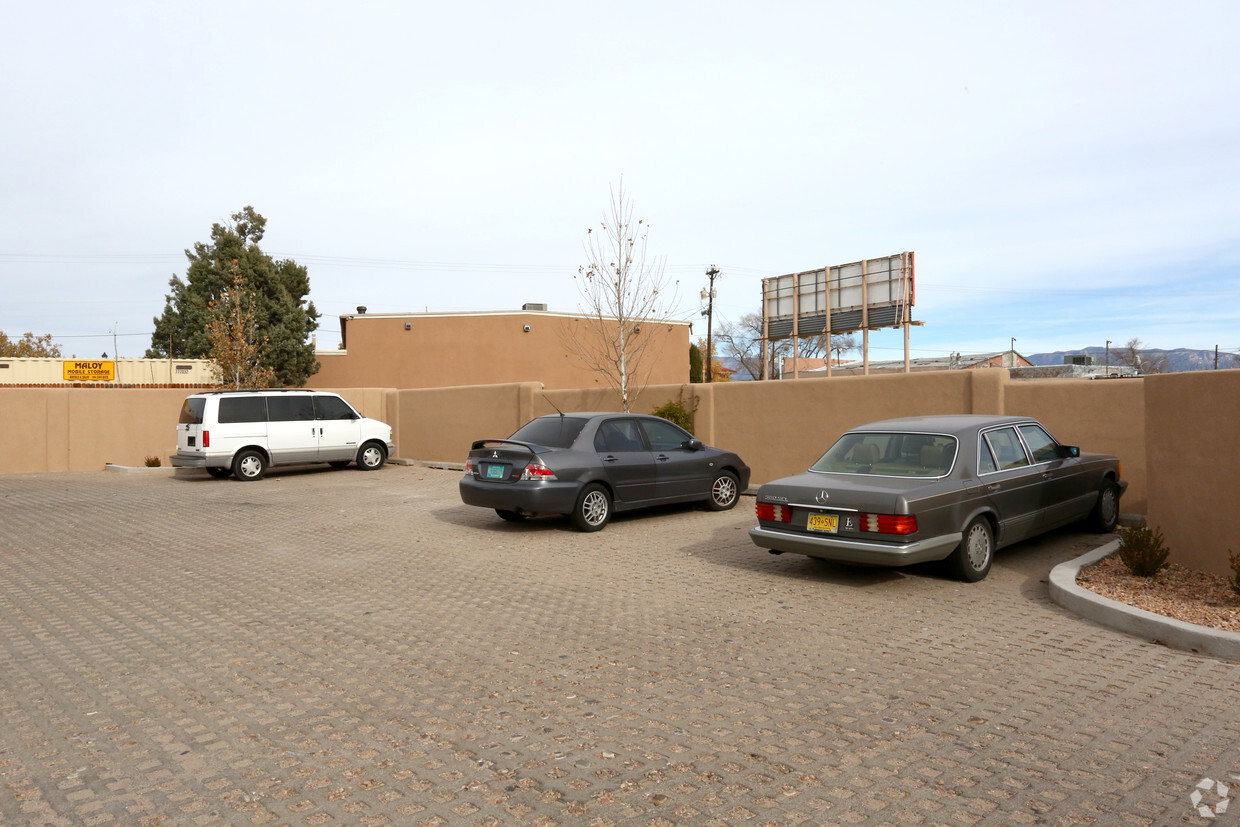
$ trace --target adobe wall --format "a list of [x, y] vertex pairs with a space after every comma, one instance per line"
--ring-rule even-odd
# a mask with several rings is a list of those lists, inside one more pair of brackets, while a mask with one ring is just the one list
[[1114, 454], [1121, 460], [1123, 477], [1130, 483], [1121, 503], [1123, 513], [1145, 514], [1148, 506], [1148, 437], [1145, 418], [1145, 401], [1149, 387], [1147, 378], [1098, 380], [1076, 379], [1017, 380], [1007, 383], [1005, 393], [1006, 412], [1018, 415], [1028, 415], [1041, 421], [1061, 443], [1075, 445], [1087, 452]]
[[1236, 482], [1233, 463], [1240, 455], [1240, 369], [1156, 375], [1145, 378], [1147, 389], [1144, 400], [1146, 456], [1150, 470], [1148, 524], [1162, 531], [1173, 560], [1194, 569], [1230, 575], [1228, 551], [1240, 554], [1240, 537], [1234, 515]]
[[[176, 426], [185, 397], [196, 390], [177, 389], [69, 388], [4, 388], [0, 390], [0, 473], [100, 470], [107, 464], [134, 467], [143, 467], [148, 456], [158, 457], [164, 467], [170, 464], [169, 457], [176, 452]], [[364, 415], [387, 422], [389, 390], [352, 388], [338, 391]]]
[[[1028, 415], [1043, 421], [1060, 441], [1120, 457], [1129, 487], [1121, 507], [1125, 513], [1148, 513], [1150, 523], [1164, 532], [1174, 560], [1199, 570], [1228, 573], [1227, 550], [1240, 550], [1226, 516], [1233, 508], [1227, 460], [1240, 454], [1240, 370], [1157, 375], [1140, 380], [1011, 380], [1003, 369], [774, 382], [744, 382], [701, 385], [674, 383], [645, 387], [633, 409], [646, 413], [683, 393], [687, 404], [698, 403], [694, 430], [704, 441], [737, 451], [752, 467], [754, 485], [804, 469], [843, 431], [859, 423], [898, 416], [962, 412]], [[106, 464], [141, 466], [146, 456], [159, 456], [164, 464], [175, 449], [175, 423], [186, 392], [174, 389], [102, 389], [0, 388], [0, 473], [100, 469]], [[618, 409], [616, 392], [602, 388], [544, 390], [539, 381], [428, 389], [336, 388], [365, 415], [393, 423], [399, 457], [462, 462], [473, 439], [506, 436], [533, 416], [562, 411]]]

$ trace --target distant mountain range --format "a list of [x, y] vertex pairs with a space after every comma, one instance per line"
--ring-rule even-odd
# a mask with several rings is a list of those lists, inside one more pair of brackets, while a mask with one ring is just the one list
[[[1178, 372], [1215, 369], [1215, 350], [1195, 350], [1184, 348], [1168, 350], [1151, 348], [1140, 351], [1146, 359], [1164, 356], [1169, 366], [1168, 372]], [[1032, 354], [1021, 354], [1034, 365], [1063, 365], [1065, 356], [1084, 354], [1095, 356], [1098, 365], [1104, 365], [1106, 349], [1102, 347], [1088, 347], [1077, 350]], [[1220, 351], [1218, 355], [1218, 369], [1240, 368], [1240, 358], [1233, 354]], [[1114, 361], [1120, 349], [1113, 347], [1111, 357]]]

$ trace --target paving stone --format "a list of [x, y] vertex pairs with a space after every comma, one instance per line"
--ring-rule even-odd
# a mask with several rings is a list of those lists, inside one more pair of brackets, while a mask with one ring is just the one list
[[254, 484], [195, 475], [41, 474], [0, 476], [0, 824], [409, 825], [1175, 824], [1202, 821], [1188, 798], [1201, 778], [1240, 781], [1240, 664], [1179, 652], [1090, 624], [1051, 603], [1045, 585], [1050, 568], [1098, 544], [1096, 536], [1065, 531], [1001, 552], [987, 581], [956, 583], [929, 566], [903, 571], [851, 569], [792, 555], [774, 557], [751, 545], [752, 499], [722, 514], [682, 506], [620, 517], [598, 534], [576, 534], [563, 519], [510, 523], [458, 501], [457, 472], [391, 465], [379, 472], [283, 469]]

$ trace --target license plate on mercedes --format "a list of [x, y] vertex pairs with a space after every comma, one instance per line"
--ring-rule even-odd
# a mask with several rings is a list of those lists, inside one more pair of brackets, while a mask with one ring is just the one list
[[816, 531], [830, 533], [836, 533], [838, 529], [838, 515], [830, 514], [810, 514], [808, 517], [808, 523], [807, 528], [811, 531]]

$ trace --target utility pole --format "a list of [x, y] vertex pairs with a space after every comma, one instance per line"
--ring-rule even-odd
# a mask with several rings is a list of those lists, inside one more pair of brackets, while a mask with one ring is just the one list
[[1214, 365], [1213, 369], [1216, 370], [1218, 369], [1218, 345], [1216, 344], [1214, 351]]
[[713, 379], [712, 323], [713, 319], [713, 300], [715, 296], [714, 282], [716, 278], [720, 276], [720, 271], [712, 264], [711, 268], [705, 272], [709, 279], [709, 288], [702, 292], [702, 299], [707, 302], [707, 308], [704, 312], [707, 318], [707, 345], [705, 359], [706, 363], [705, 374], [705, 383], [711, 383]]

